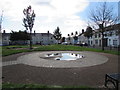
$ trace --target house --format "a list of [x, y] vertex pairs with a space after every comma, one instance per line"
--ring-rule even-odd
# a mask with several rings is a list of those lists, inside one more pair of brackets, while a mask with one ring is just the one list
[[88, 42], [88, 38], [84, 36], [84, 30], [82, 30], [82, 33], [78, 35], [73, 35], [75, 36], [69, 37], [67, 38], [67, 42], [69, 42], [74, 45], [77, 44], [89, 43]]
[[34, 33], [36, 34], [32, 34], [32, 43], [35, 44], [45, 45], [56, 44], [57, 42], [51, 33]]
[[[112, 25], [105, 28], [104, 35], [104, 46], [107, 47], [119, 47], [120, 45], [120, 23], [118, 24]], [[69, 42], [74, 45], [76, 43], [81, 44], [85, 43], [89, 45], [90, 46], [96, 46], [101, 47], [102, 45], [102, 35], [99, 31], [99, 29], [95, 30], [93, 30], [93, 34], [92, 37], [88, 38], [84, 36], [84, 32], [82, 29], [82, 33], [77, 36], [78, 38], [77, 43], [76, 41], [75, 43], [74, 36], [70, 37], [67, 38], [67, 42]]]
[[9, 45], [10, 43], [10, 33], [6, 33], [5, 30], [4, 30], [2, 34], [2, 40], [1, 45]]
[[[46, 45], [55, 44], [56, 44], [56, 40], [55, 39], [51, 33], [35, 33], [35, 32], [31, 34], [32, 36], [32, 44]], [[2, 34], [2, 41], [1, 45], [5, 45], [18, 44], [29, 44], [30, 42], [28, 39], [27, 41], [23, 43], [23, 41], [16, 41], [13, 43], [11, 42], [10, 37], [10, 33], [5, 33], [5, 29], [4, 32]]]
[[88, 45], [88, 38], [83, 35], [85, 34], [81, 34], [78, 36], [78, 40], [79, 44], [83, 44], [87, 43]]
[[[104, 46], [107, 47], [118, 47], [120, 44], [120, 39], [119, 41], [120, 37], [119, 39], [120, 35], [120, 24], [116, 24], [116, 25], [109, 26], [105, 28], [104, 35]], [[99, 29], [97, 30], [93, 30], [96, 32], [94, 32], [92, 37], [90, 37], [88, 41], [90, 46], [102, 46], [102, 35], [99, 31]]]

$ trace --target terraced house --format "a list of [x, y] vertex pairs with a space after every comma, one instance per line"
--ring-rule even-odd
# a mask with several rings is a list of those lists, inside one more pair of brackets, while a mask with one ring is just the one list
[[[104, 35], [104, 46], [107, 47], [119, 47], [120, 45], [120, 24], [116, 24], [116, 25], [109, 26], [105, 28]], [[92, 37], [88, 38], [84, 36], [84, 32], [82, 30], [82, 33], [77, 36], [78, 38], [77, 43], [80, 44], [86, 43], [87, 44], [90, 46], [100, 46], [101, 48], [102, 44], [102, 34], [98, 31], [100, 31], [98, 28], [97, 30], [93, 30], [93, 34]], [[66, 40], [72, 44], [76, 44], [73, 42], [75, 41], [73, 37], [70, 37], [70, 40]]]
[[[104, 35], [104, 46], [107, 47], [111, 47], [109, 46], [116, 47], [120, 46], [120, 39], [119, 41], [120, 37], [120, 24], [117, 24], [113, 26], [109, 26], [105, 28]], [[102, 36], [100, 32], [99, 33], [99, 28], [98, 30], [94, 30], [94, 32], [93, 36], [89, 38], [88, 43], [90, 46], [101, 46], [102, 44]]]
[[[36, 32], [32, 33], [32, 44], [36, 44], [43, 45], [55, 44], [56, 42], [56, 41], [52, 34], [50, 33], [34, 33]], [[11, 43], [10, 36], [11, 34], [10, 33], [6, 33], [4, 29], [4, 32], [2, 34], [2, 41], [0, 45], [10, 45]], [[17, 41], [13, 43], [15, 44], [29, 44], [29, 40], [27, 42]]]

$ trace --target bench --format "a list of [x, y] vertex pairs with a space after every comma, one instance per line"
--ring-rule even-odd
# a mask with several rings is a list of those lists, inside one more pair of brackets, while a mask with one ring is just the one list
[[107, 85], [109, 81], [110, 82], [114, 85], [115, 89], [115, 90], [119, 90], [120, 77], [120, 73], [115, 73], [113, 74], [106, 74], [105, 77], [105, 86], [108, 87]]

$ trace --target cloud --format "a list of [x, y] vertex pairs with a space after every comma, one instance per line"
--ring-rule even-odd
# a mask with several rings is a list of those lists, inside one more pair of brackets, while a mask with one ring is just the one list
[[86, 0], [1, 0], [0, 3], [0, 10], [4, 10], [4, 16], [10, 20], [8, 21], [20, 23], [21, 24], [23, 16], [23, 9], [30, 5], [32, 5], [32, 7], [35, 11], [36, 15], [35, 26], [34, 24], [34, 29], [36, 29], [36, 32], [47, 32], [47, 30], [51, 30], [49, 31], [53, 32], [57, 26], [59, 26], [61, 30], [61, 32], [65, 35], [66, 33], [70, 33], [67, 31], [74, 32], [76, 28], [76, 30], [81, 30], [79, 29], [85, 28], [85, 21], [84, 21], [76, 14], [85, 10], [85, 9], [89, 4], [90, 3]]

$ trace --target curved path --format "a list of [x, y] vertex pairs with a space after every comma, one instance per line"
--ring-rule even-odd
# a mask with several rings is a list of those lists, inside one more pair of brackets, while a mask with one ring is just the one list
[[[119, 56], [110, 54], [102, 53], [97, 53], [93, 52], [97, 55], [102, 55], [108, 58], [108, 61], [105, 63], [93, 66], [86, 67], [82, 67], [66, 68], [58, 68], [40, 67], [32, 66], [24, 64], [19, 64], [17, 63], [13, 65], [7, 65], [7, 64], [3, 66], [3, 82], [20, 83], [34, 83], [38, 84], [55, 85], [75, 85], [84, 86], [98, 87], [102, 87], [104, 84], [104, 80], [106, 72], [107, 73], [114, 73], [118, 72], [118, 57]], [[3, 63], [10, 61], [17, 62], [17, 58], [23, 55], [27, 54], [31, 54], [33, 52], [28, 52], [30, 53], [22, 53], [8, 56], [4, 57], [3, 58]]]

